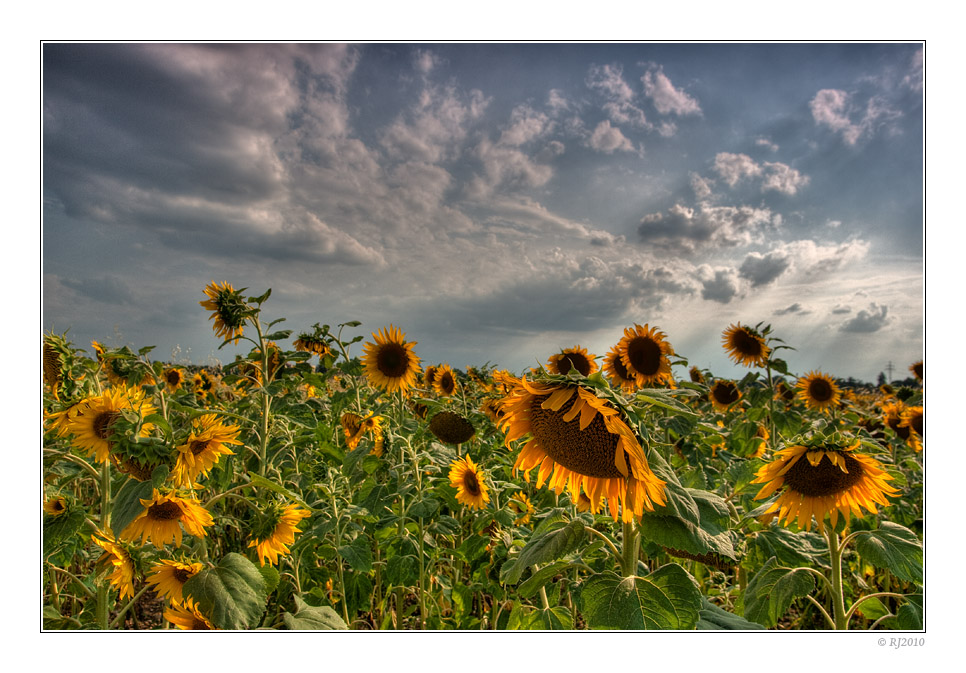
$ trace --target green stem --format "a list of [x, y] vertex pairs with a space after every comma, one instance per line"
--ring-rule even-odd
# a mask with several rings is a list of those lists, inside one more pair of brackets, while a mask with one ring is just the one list
[[418, 519], [419, 529], [419, 597], [420, 619], [420, 630], [426, 629], [425, 578], [424, 526], [422, 517]]
[[637, 574], [637, 567], [639, 555], [639, 536], [633, 520], [623, 523], [622, 552], [621, 559], [622, 573], [624, 577], [630, 577]]
[[860, 604], [870, 599], [885, 597], [904, 598], [904, 595], [892, 592], [879, 592], [864, 596], [855, 601], [846, 614], [845, 618], [847, 624]]
[[[337, 564], [338, 575], [340, 586], [340, 590], [342, 597], [342, 603], [343, 617], [346, 624], [349, 624], [346, 587], [344, 577], [343, 563], [340, 557]], [[340, 521], [334, 487], [331, 492], [332, 498], [332, 506], [333, 516], [335, 520], [336, 548], [340, 547], [342, 539], [341, 536]]]
[[826, 531], [826, 537], [828, 541], [832, 575], [831, 579], [833, 607], [834, 626], [835, 630], [847, 630], [847, 615], [844, 603], [844, 593], [842, 581], [842, 571], [841, 562], [843, 546], [840, 545], [838, 535], [831, 526]]
[[109, 628], [115, 629], [120, 625], [126, 613], [142, 596], [148, 590], [149, 586], [145, 586], [122, 608], [111, 623]]

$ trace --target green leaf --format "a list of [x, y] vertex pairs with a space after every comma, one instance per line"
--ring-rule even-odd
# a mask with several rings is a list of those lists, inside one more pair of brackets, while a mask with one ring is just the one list
[[[641, 520], [641, 532], [644, 537], [664, 547], [700, 556], [715, 554], [734, 561], [736, 556], [728, 526], [730, 519], [730, 514], [726, 503], [721, 497], [707, 491], [695, 489], [684, 489], [698, 510], [698, 519], [696, 523], [688, 519], [671, 515], [660, 515], [668, 508], [656, 508], [655, 512], [645, 512]], [[715, 565], [725, 559], [718, 559], [716, 563], [709, 559], [708, 564]]]
[[535, 564], [542, 564], [554, 561], [575, 550], [585, 536], [584, 523], [578, 519], [567, 523], [557, 522], [554, 527], [541, 534], [534, 534], [516, 559], [515, 563], [507, 570], [507, 563], [501, 569], [501, 582], [508, 584], [516, 584], [520, 579], [525, 569]]
[[812, 564], [827, 566], [828, 552], [827, 545], [823, 537], [815, 533], [802, 531], [797, 533], [793, 532], [782, 526], [774, 526], [758, 532], [754, 539], [754, 545], [761, 553], [764, 559], [774, 556], [778, 562], [789, 567]]
[[343, 467], [342, 471], [345, 476], [350, 476], [356, 469], [358, 465], [365, 457], [369, 455], [372, 449], [367, 442], [360, 442], [360, 446], [346, 454], [343, 463]]
[[71, 506], [69, 510], [53, 517], [45, 515], [43, 519], [43, 554], [45, 558], [54, 552], [59, 545], [74, 535], [83, 525], [85, 521], [85, 512], [83, 508], [75, 505]]
[[744, 617], [767, 627], [775, 627], [779, 618], [786, 613], [794, 599], [806, 596], [815, 589], [815, 579], [806, 568], [790, 568], [779, 566], [776, 557], [771, 557], [748, 584], [744, 596]]
[[287, 499], [300, 505], [306, 509], [312, 509], [304, 500], [292, 491], [265, 478], [253, 472], [248, 472], [251, 485], [262, 488], [265, 488], [285, 496]]
[[574, 626], [573, 615], [567, 607], [559, 606], [547, 609], [535, 608], [518, 602], [512, 610], [506, 628], [510, 630], [572, 630]]
[[146, 509], [140, 501], [142, 499], [151, 499], [155, 488], [152, 482], [142, 482], [130, 477], [118, 491], [113, 501], [111, 513], [112, 530], [119, 536], [133, 520]]
[[737, 615], [727, 611], [709, 602], [706, 597], [702, 596], [702, 606], [696, 630], [736, 630], [740, 631], [765, 629], [762, 625], [749, 621]]
[[430, 518], [439, 508], [440, 504], [438, 500], [428, 497], [416, 503], [410, 508], [408, 513], [410, 517], [417, 519], [420, 518]]
[[678, 564], [667, 564], [646, 577], [633, 576], [624, 578], [613, 572], [607, 572], [591, 576], [582, 584], [579, 595], [582, 611], [590, 627], [596, 629], [618, 629], [651, 630], [660, 629], [691, 630], [696, 628], [702, 604], [701, 595], [693, 578]]
[[270, 565], [257, 566], [257, 567], [265, 582], [266, 588], [266, 593], [269, 594], [275, 590], [279, 584], [280, 580], [280, 573], [276, 568]]
[[366, 573], [370, 571], [372, 567], [372, 554], [368, 538], [364, 535], [359, 535], [348, 545], [338, 547], [339, 554], [347, 561], [352, 569], [358, 572]]
[[266, 341], [278, 341], [286, 339], [290, 337], [293, 330], [280, 330], [266, 335], [262, 338]]
[[286, 611], [282, 617], [287, 630], [348, 630], [347, 625], [334, 609], [328, 606], [314, 607], [307, 604], [298, 596], [293, 596], [297, 609], [294, 615]]
[[541, 568], [518, 586], [517, 593], [523, 598], [528, 598], [536, 594], [540, 588], [544, 586], [558, 574], [571, 566], [570, 562], [560, 561], [543, 568]]
[[897, 611], [897, 618], [898, 628], [902, 630], [921, 630], [924, 628], [923, 619], [923, 594], [919, 593], [906, 596], [906, 602]]
[[887, 521], [882, 521], [878, 530], [857, 532], [854, 540], [857, 553], [865, 560], [880, 568], [886, 568], [902, 580], [919, 583], [923, 582], [923, 551], [921, 543], [913, 531], [900, 525]]
[[265, 580], [258, 568], [246, 557], [233, 552], [228, 554], [214, 567], [204, 569], [187, 581], [183, 588], [184, 593], [194, 599], [202, 613], [206, 615], [217, 628], [236, 630], [256, 627], [264, 612], [267, 596]]
[[386, 566], [386, 579], [388, 583], [397, 586], [413, 586], [418, 580], [418, 570], [419, 564], [417, 556], [407, 555], [396, 555], [388, 560]]
[[873, 597], [866, 600], [860, 600], [854, 614], [870, 620], [876, 620], [890, 613], [889, 610], [878, 598]]

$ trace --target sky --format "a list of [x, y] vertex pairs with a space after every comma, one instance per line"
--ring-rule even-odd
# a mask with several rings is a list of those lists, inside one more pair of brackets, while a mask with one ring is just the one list
[[539, 43], [171, 44], [153, 43], [47, 43], [42, 45], [42, 325], [89, 351], [92, 338], [111, 346], [156, 346], [151, 358], [205, 364], [230, 362], [242, 348], [221, 348], [201, 301], [209, 281], [226, 281], [254, 296], [272, 288], [263, 316], [295, 331], [359, 320], [345, 335], [366, 337], [390, 323], [403, 329], [424, 364], [489, 365], [520, 372], [575, 344], [603, 357], [632, 324], [657, 326], [688, 363], [723, 377], [742, 377], [721, 346], [721, 334], [731, 323], [766, 324], [792, 349], [781, 353], [793, 375], [815, 370], [872, 382], [891, 362], [900, 379], [924, 349], [924, 51], [921, 43]]

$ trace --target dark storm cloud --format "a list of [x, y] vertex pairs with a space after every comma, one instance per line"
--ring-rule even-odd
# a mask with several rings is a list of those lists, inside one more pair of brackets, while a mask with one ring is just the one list
[[60, 283], [86, 297], [109, 304], [122, 304], [127, 305], [135, 303], [135, 296], [126, 283], [117, 277], [109, 275], [79, 279], [69, 278], [60, 278]]
[[810, 313], [810, 311], [804, 309], [802, 304], [796, 302], [790, 306], [773, 311], [773, 315], [779, 316], [793, 314], [798, 314], [802, 315]]
[[746, 257], [739, 269], [739, 273], [742, 278], [750, 281], [753, 287], [766, 285], [774, 281], [784, 273], [791, 264], [788, 255], [782, 251], [774, 251], [764, 255], [753, 252]]
[[843, 323], [840, 327], [840, 331], [855, 333], [869, 333], [878, 331], [887, 324], [888, 307], [883, 305], [879, 305], [874, 302], [870, 304], [868, 309], [860, 310], [855, 317]]

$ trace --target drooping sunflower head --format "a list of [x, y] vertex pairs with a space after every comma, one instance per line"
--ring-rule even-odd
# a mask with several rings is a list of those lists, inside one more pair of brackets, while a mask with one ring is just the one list
[[458, 502], [476, 509], [484, 509], [489, 501], [488, 487], [485, 482], [485, 472], [475, 464], [469, 456], [451, 462], [449, 475], [450, 483], [457, 491], [456, 498]]
[[378, 456], [382, 455], [384, 437], [382, 427], [382, 418], [371, 414], [364, 417], [352, 412], [345, 412], [339, 420], [345, 436], [347, 446], [351, 451], [357, 448], [364, 435], [369, 434], [375, 443], [372, 453]]
[[296, 533], [300, 532], [297, 527], [302, 519], [311, 516], [311, 511], [303, 509], [295, 504], [288, 504], [283, 508], [278, 505], [273, 505], [258, 519], [252, 532], [252, 539], [249, 544], [249, 548], [254, 547], [258, 556], [260, 564], [264, 566], [266, 559], [274, 566], [278, 564], [278, 557], [290, 553], [290, 545], [294, 543]]
[[205, 414], [192, 419], [192, 429], [186, 441], [177, 447], [178, 454], [173, 472], [175, 483], [178, 487], [187, 488], [193, 487], [199, 477], [208, 475], [213, 466], [218, 463], [221, 457], [235, 454], [227, 445], [242, 445], [241, 441], [237, 439], [241, 429], [236, 425], [226, 424], [220, 420], [216, 414]]
[[142, 545], [149, 541], [158, 549], [173, 541], [176, 547], [180, 547], [182, 539], [182, 528], [191, 535], [204, 538], [207, 534], [205, 528], [214, 524], [214, 520], [197, 499], [179, 496], [174, 492], [161, 493], [158, 489], [154, 489], [151, 499], [140, 499], [141, 504], [145, 509], [121, 532], [121, 540], [134, 540], [140, 536]]
[[99, 531], [90, 537], [93, 542], [104, 550], [95, 563], [96, 571], [102, 574], [109, 573], [108, 578], [111, 585], [119, 590], [121, 600], [134, 597], [134, 587], [135, 565], [129, 550], [109, 532], [103, 533]]
[[665, 340], [666, 335], [655, 327], [651, 328], [646, 324], [642, 326], [635, 324], [633, 328], [625, 328], [624, 336], [617, 345], [628, 373], [636, 378], [638, 386], [655, 385], [662, 385], [671, 382], [671, 374], [669, 356], [675, 354], [671, 344]]
[[612, 347], [604, 358], [603, 370], [614, 387], [618, 388], [627, 393], [632, 392], [638, 388], [637, 377], [629, 371], [622, 358], [619, 344]]
[[499, 399], [491, 398], [486, 398], [481, 404], [480, 410], [495, 424], [498, 424], [505, 414]]
[[391, 325], [371, 334], [375, 342], [367, 342], [364, 346], [363, 364], [370, 385], [392, 393], [400, 391], [406, 394], [416, 383], [421, 370], [420, 361], [413, 351], [413, 346], [418, 342], [405, 342], [405, 334], [398, 328]]
[[797, 397], [804, 402], [808, 408], [823, 412], [827, 412], [838, 404], [841, 394], [840, 390], [832, 378], [818, 371], [812, 371], [799, 379], [796, 386], [798, 390]]
[[705, 382], [705, 377], [702, 371], [696, 366], [691, 366], [689, 370], [689, 374], [690, 380], [694, 383], [700, 384]]
[[244, 289], [235, 290], [229, 282], [218, 283], [213, 281], [203, 290], [208, 299], [199, 302], [202, 307], [212, 312], [208, 320], [214, 320], [213, 328], [217, 336], [227, 341], [231, 339], [236, 345], [243, 333], [245, 321], [252, 310], [240, 295]]
[[625, 420], [626, 415], [615, 395], [599, 388], [577, 384], [562, 377], [547, 376], [541, 381], [528, 381], [525, 376], [517, 381], [502, 405], [506, 414], [501, 424], [508, 449], [513, 441], [527, 439], [514, 464], [514, 471], [522, 470], [527, 481], [532, 470], [538, 468], [537, 489], [547, 482], [559, 495], [566, 487], [575, 501], [583, 490], [589, 497], [595, 514], [599, 511], [602, 498], [606, 497], [612, 516], [616, 521], [623, 507], [623, 521], [641, 517], [644, 509], [653, 510], [654, 504], [663, 505], [665, 501], [665, 482], [651, 472], [639, 439]]
[[306, 352], [318, 355], [322, 359], [331, 354], [331, 349], [326, 339], [326, 335], [328, 331], [327, 326], [322, 327], [316, 322], [313, 332], [302, 332], [294, 342], [294, 347], [296, 351]]
[[436, 375], [437, 371], [437, 365], [430, 365], [426, 367], [423, 376], [423, 381], [424, 385], [430, 388], [433, 388]]
[[437, 367], [436, 373], [434, 378], [433, 387], [437, 394], [447, 397], [454, 395], [457, 389], [457, 381], [456, 376], [449, 364], [443, 364]]
[[146, 578], [147, 583], [159, 597], [168, 599], [172, 605], [178, 605], [184, 601], [183, 588], [186, 582], [203, 569], [203, 564], [199, 562], [191, 562], [184, 560], [162, 559], [155, 563], [151, 568]]
[[752, 367], [764, 367], [766, 363], [770, 350], [766, 344], [764, 338], [756, 329], [736, 323], [729, 326], [724, 332], [722, 338], [724, 347], [731, 359], [737, 364]]
[[529, 522], [535, 510], [527, 494], [522, 491], [520, 491], [511, 496], [507, 506], [517, 517], [514, 522], [515, 525], [525, 525]]
[[589, 376], [599, 370], [595, 355], [589, 353], [587, 349], [578, 345], [571, 348], [564, 349], [559, 353], [550, 356], [547, 365], [547, 369], [551, 374], [566, 375], [573, 369], [577, 370], [582, 376]]
[[893, 479], [875, 458], [856, 451], [860, 446], [858, 441], [836, 433], [830, 437], [820, 436], [810, 437], [776, 452], [774, 460], [760, 468], [752, 483], [764, 484], [755, 499], [764, 499], [781, 489], [779, 497], [761, 517], [765, 524], [777, 515], [779, 522], [787, 525], [796, 520], [799, 527], [810, 530], [813, 517], [820, 530], [824, 530], [824, 521], [827, 514], [834, 529], [840, 514], [847, 518], [853, 514], [863, 516], [862, 508], [876, 514], [876, 505], [889, 506], [886, 496], [895, 496], [899, 492], [886, 482]]
[[429, 428], [433, 435], [444, 444], [455, 445], [460, 445], [472, 439], [476, 432], [472, 423], [461, 415], [451, 411], [444, 410], [437, 413], [430, 419]]
[[709, 393], [709, 398], [714, 409], [723, 412], [729, 409], [742, 398], [742, 394], [735, 382], [730, 380], [718, 379], [712, 386]]

